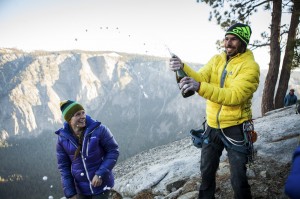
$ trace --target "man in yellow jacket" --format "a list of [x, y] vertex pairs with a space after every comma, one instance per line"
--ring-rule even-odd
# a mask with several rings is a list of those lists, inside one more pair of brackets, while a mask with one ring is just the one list
[[208, 199], [215, 198], [216, 180], [216, 172], [218, 168], [223, 149], [226, 148], [230, 165], [231, 177], [231, 182], [234, 192], [234, 199], [245, 199], [252, 198], [251, 191], [246, 174], [249, 152], [245, 148], [245, 124], [252, 119], [251, 102], [254, 92], [258, 89], [260, 71], [257, 63], [255, 62], [253, 54], [247, 47], [252, 32], [250, 27], [245, 24], [238, 23], [231, 26], [226, 32], [224, 42], [225, 52], [212, 57], [209, 62], [197, 71], [195, 71], [190, 67], [181, 61], [177, 56], [173, 56], [170, 60], [170, 69], [174, 71], [182, 68], [188, 76], [182, 79], [179, 85], [183, 93], [193, 90], [207, 100], [206, 105], [206, 115], [208, 127], [205, 132], [206, 140], [202, 145], [201, 156], [201, 165], [200, 167], [202, 180], [199, 192], [199, 199]]

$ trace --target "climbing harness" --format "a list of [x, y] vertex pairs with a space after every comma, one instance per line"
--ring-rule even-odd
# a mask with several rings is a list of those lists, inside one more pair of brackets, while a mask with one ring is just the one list
[[257, 134], [254, 130], [254, 127], [252, 119], [243, 123], [243, 129], [244, 139], [242, 140], [235, 140], [225, 135], [223, 129], [221, 129], [220, 138], [226, 147], [233, 150], [243, 153], [248, 155], [248, 162], [250, 163], [254, 161], [254, 148], [253, 144], [257, 139]]
[[[248, 162], [250, 163], [254, 161], [254, 148], [253, 143], [256, 142], [257, 138], [257, 134], [254, 128], [253, 120], [247, 120], [249, 121], [245, 121], [242, 125], [243, 136], [244, 136], [243, 140], [235, 140], [225, 135], [224, 130], [220, 128], [220, 132], [218, 135], [219, 137], [227, 148], [230, 149], [246, 154], [247, 154], [248, 158]], [[206, 119], [202, 124], [203, 127], [197, 130], [193, 129], [190, 132], [191, 137], [193, 145], [198, 148], [202, 148], [203, 143], [209, 144], [207, 143], [211, 142], [209, 140], [209, 133], [206, 133], [206, 129], [205, 125], [206, 123]]]

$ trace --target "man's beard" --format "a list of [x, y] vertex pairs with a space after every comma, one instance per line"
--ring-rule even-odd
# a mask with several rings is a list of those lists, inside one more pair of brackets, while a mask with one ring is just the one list
[[[232, 57], [238, 54], [239, 53], [244, 53], [245, 51], [245, 47], [244, 49], [243, 45], [239, 45], [241, 46], [238, 46], [238, 48], [234, 50], [231, 54], [228, 54], [227, 49], [226, 52], [227, 56]], [[228, 46], [227, 48], [232, 48], [232, 46]]]

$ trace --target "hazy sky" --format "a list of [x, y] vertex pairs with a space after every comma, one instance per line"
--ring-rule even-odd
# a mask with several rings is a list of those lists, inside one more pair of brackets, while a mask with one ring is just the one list
[[[171, 50], [185, 61], [201, 63], [205, 63], [217, 52], [215, 43], [217, 39], [223, 39], [224, 35], [224, 31], [216, 25], [215, 21], [209, 22], [208, 20], [210, 7], [203, 3], [199, 3], [195, 0], [0, 0], [0, 47], [15, 47], [24, 50], [68, 50], [72, 49], [93, 50], [110, 50], [151, 55], [168, 56], [165, 46], [167, 45]], [[259, 38], [260, 33], [268, 28], [270, 21], [270, 13], [262, 12], [250, 19], [253, 33], [250, 41]], [[267, 65], [269, 61], [268, 49], [254, 51], [257, 60], [262, 67]]]

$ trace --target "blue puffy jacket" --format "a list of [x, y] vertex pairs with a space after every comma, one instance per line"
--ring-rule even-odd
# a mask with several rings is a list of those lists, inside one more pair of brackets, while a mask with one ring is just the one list
[[[57, 147], [56, 146], [58, 167], [60, 171], [62, 184], [65, 196], [68, 198], [79, 193], [85, 195], [96, 195], [110, 189], [114, 186], [114, 177], [112, 173], [112, 170], [116, 163], [119, 155], [119, 150], [118, 145], [109, 129], [99, 122], [94, 120], [87, 115], [86, 118], [86, 129], [84, 132], [84, 136], [81, 153], [75, 160], [74, 155], [78, 145], [76, 138], [72, 135], [69, 124], [65, 122], [63, 128], [62, 128], [55, 132], [58, 136]], [[101, 176], [103, 182], [101, 186], [97, 187], [92, 187], [91, 182], [95, 175]]]
[[299, 199], [300, 197], [300, 187], [299, 183], [300, 175], [300, 145], [296, 150], [293, 156], [293, 161], [291, 171], [287, 179], [285, 186], [285, 193], [292, 199]]

